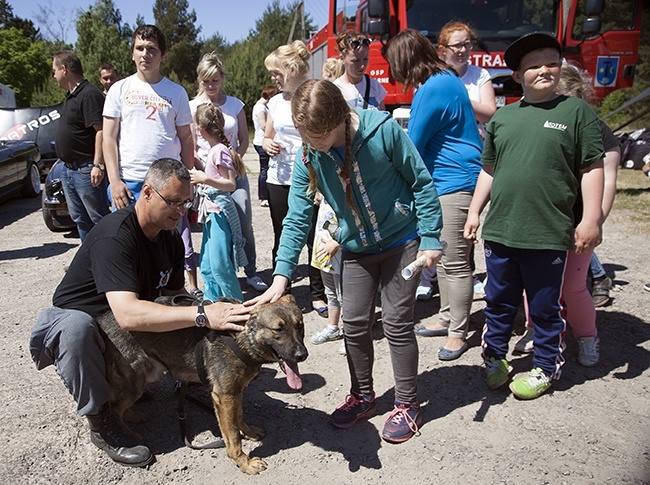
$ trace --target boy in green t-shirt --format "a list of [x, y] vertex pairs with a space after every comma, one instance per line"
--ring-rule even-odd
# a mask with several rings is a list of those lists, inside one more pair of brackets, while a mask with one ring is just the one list
[[[487, 273], [485, 323], [482, 343], [489, 387], [494, 390], [506, 383], [512, 370], [506, 358], [514, 320], [524, 289], [535, 326], [533, 371], [511, 382], [510, 388], [518, 398], [534, 399], [546, 391], [559, 376], [562, 365], [566, 324], [562, 316], [561, 291], [568, 249], [580, 253], [591, 250], [601, 242], [601, 203], [603, 191], [603, 147], [597, 118], [587, 103], [582, 100], [556, 94], [562, 61], [560, 45], [555, 37], [545, 32], [534, 32], [518, 39], [505, 52], [505, 60], [515, 81], [522, 85], [524, 96], [519, 102], [500, 108], [488, 125], [482, 160], [483, 165], [469, 210], [464, 232], [467, 239], [475, 241], [481, 212], [489, 199], [491, 203], [483, 228]], [[584, 206], [582, 219], [574, 229], [572, 209], [579, 185], [582, 191]]]

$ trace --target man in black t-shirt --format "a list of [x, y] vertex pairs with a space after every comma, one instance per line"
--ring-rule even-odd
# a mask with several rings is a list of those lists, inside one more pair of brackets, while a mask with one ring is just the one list
[[52, 64], [53, 76], [61, 88], [67, 90], [66, 99], [63, 106], [55, 140], [57, 156], [66, 164], [61, 173], [61, 178], [70, 216], [76, 223], [82, 243], [92, 227], [109, 212], [107, 189], [108, 183], [102, 153], [102, 113], [104, 102], [104, 97], [99, 89], [84, 79], [82, 64], [78, 57], [71, 51], [61, 51], [54, 54]]
[[199, 325], [218, 330], [242, 330], [250, 311], [242, 305], [219, 302], [205, 307], [205, 318], [198, 318], [196, 307], [169, 307], [152, 302], [157, 296], [184, 293], [184, 245], [175, 227], [193, 202], [189, 173], [181, 162], [171, 159], [160, 159], [153, 163], [144, 180], [141, 195], [136, 204], [107, 215], [89, 233], [54, 294], [53, 306], [41, 312], [31, 333], [30, 350], [37, 367], [41, 369], [53, 364], [78, 405], [78, 414], [87, 417], [91, 428], [91, 441], [118, 463], [130, 466], [147, 466], [153, 459], [152, 451], [124, 431], [106, 405], [111, 391], [106, 380], [103, 352], [104, 342], [94, 318], [111, 309], [122, 329], [133, 331], [163, 332]]

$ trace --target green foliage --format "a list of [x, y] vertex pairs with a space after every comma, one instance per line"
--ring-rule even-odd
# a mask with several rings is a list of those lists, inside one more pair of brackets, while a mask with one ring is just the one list
[[197, 18], [194, 10], [188, 11], [189, 5], [187, 0], [156, 0], [153, 9], [153, 13], [156, 24], [165, 35], [168, 45], [166, 60], [160, 69], [163, 75], [170, 76], [173, 71], [180, 83], [190, 85], [196, 78], [195, 70], [201, 55], [201, 45], [197, 39], [201, 27], [196, 25]]
[[0, 0], [0, 29], [8, 29], [12, 27], [22, 31], [24, 35], [35, 41], [43, 40], [39, 30], [35, 26], [32, 20], [24, 19], [14, 16], [12, 7], [8, 4], [6, 0]]
[[51, 106], [63, 102], [65, 99], [65, 92], [51, 76], [45, 84], [34, 93], [31, 100], [30, 106]]
[[76, 23], [77, 33], [76, 52], [82, 62], [86, 78], [101, 88], [98, 78], [98, 69], [101, 64], [108, 62], [115, 65], [120, 76], [124, 77], [134, 72], [134, 67], [131, 58], [130, 43], [132, 35], [132, 29], [126, 24], [122, 24], [121, 12], [116, 8], [112, 0], [96, 0], [95, 4], [89, 7], [88, 11], [80, 11]]
[[15, 91], [16, 103], [18, 107], [29, 107], [32, 96], [36, 89], [44, 84], [51, 72], [51, 60], [44, 53], [46, 47], [42, 41], [35, 41], [24, 35], [23, 31], [13, 27], [6, 29], [0, 29], [0, 80]]

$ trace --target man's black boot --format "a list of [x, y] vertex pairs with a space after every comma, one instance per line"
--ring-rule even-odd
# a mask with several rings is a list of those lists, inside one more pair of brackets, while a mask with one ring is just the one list
[[153, 463], [154, 456], [148, 447], [127, 432], [119, 423], [116, 416], [108, 410], [108, 406], [104, 406], [98, 415], [86, 415], [91, 431], [91, 440], [97, 447], [106, 452], [112, 460], [122, 465], [134, 467], [143, 467]]

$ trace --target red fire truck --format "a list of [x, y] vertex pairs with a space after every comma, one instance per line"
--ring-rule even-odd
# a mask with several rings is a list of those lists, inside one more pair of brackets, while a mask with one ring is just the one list
[[322, 64], [327, 58], [337, 55], [335, 38], [347, 28], [366, 33], [374, 39], [371, 45], [368, 74], [381, 82], [388, 92], [385, 103], [388, 110], [410, 105], [413, 93], [405, 92], [391, 79], [388, 65], [381, 53], [382, 46], [401, 30], [411, 28], [421, 31], [436, 45], [440, 28], [451, 19], [468, 22], [477, 31], [479, 42], [471, 57], [470, 63], [486, 68], [491, 74], [499, 106], [517, 99], [521, 96], [520, 86], [513, 81], [503, 59], [503, 53], [510, 43], [525, 33], [542, 30], [555, 33], [562, 47], [564, 58], [579, 65], [593, 76], [597, 97], [601, 99], [613, 90], [632, 86], [638, 54], [643, 0], [329, 0], [328, 24], [308, 40], [308, 46], [312, 54], [312, 76], [320, 79]]

